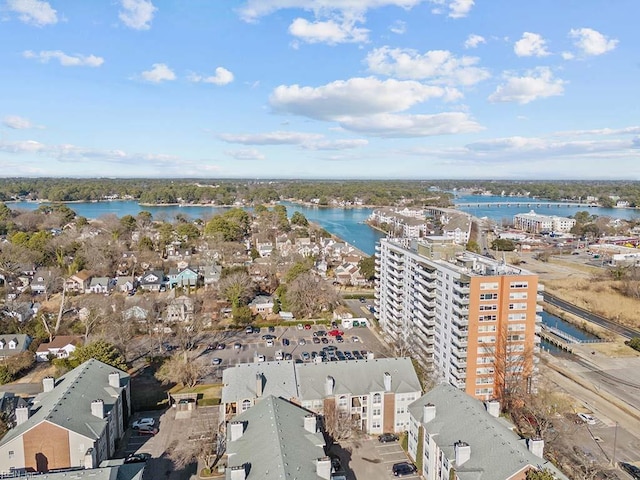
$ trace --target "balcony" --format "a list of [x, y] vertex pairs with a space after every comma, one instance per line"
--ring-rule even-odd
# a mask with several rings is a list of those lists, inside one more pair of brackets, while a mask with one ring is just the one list
[[470, 288], [467, 286], [461, 284], [455, 283], [454, 282], [453, 288], [458, 294], [467, 295], [470, 293]]
[[464, 307], [453, 302], [452, 307], [452, 311], [456, 314], [460, 316], [467, 316], [470, 310], [466, 307]]
[[457, 347], [466, 349], [466, 348], [468, 345], [468, 340], [466, 339], [462, 339], [455, 337], [453, 337], [452, 340], [452, 344], [456, 346]]
[[545, 290], [545, 289], [544, 285], [539, 283], [537, 286], [537, 292], [544, 292]]
[[462, 327], [467, 328], [469, 324], [468, 318], [460, 316], [452, 316], [451, 319], [453, 324], [458, 327]]
[[543, 312], [543, 306], [541, 305], [536, 305], [536, 312], [538, 313]]
[[451, 352], [452, 352], [453, 356], [460, 359], [466, 359], [467, 357], [467, 349], [453, 348]]
[[535, 323], [541, 323], [542, 321], [542, 316], [538, 315], [536, 315], [535, 318]]
[[456, 369], [450, 368], [449, 373], [459, 381], [465, 382], [466, 378], [466, 369]]
[[540, 294], [539, 293], [536, 297], [536, 301], [539, 302], [543, 302], [544, 300], [544, 296]]
[[454, 356], [452, 356], [450, 362], [458, 369], [466, 369], [466, 359], [461, 359]]

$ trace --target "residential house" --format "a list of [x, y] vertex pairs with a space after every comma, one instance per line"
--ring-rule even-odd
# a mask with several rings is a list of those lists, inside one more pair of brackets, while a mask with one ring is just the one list
[[36, 351], [36, 362], [46, 362], [53, 358], [68, 358], [76, 349], [76, 347], [82, 344], [83, 340], [81, 336], [56, 336], [51, 342], [41, 343]]
[[16, 426], [10, 429], [0, 441], [0, 472], [46, 472], [50, 470], [75, 467], [94, 468], [115, 454], [116, 448], [123, 436], [131, 414], [129, 375], [97, 360], [91, 359], [57, 379], [47, 377], [43, 379], [43, 392], [34, 398], [32, 405], [16, 411]]
[[114, 284], [109, 277], [92, 277], [89, 287], [89, 291], [93, 293], [104, 294], [108, 294], [111, 290]]
[[165, 246], [165, 252], [167, 260], [177, 261], [178, 260], [184, 260], [188, 261], [191, 257], [192, 251], [188, 248], [180, 248], [180, 243], [173, 243]]
[[163, 270], [151, 270], [146, 272], [140, 277], [139, 282], [139, 288], [146, 290], [155, 292], [164, 291], [166, 288], [165, 276]]
[[360, 267], [352, 263], [344, 263], [334, 268], [334, 274], [336, 281], [342, 285], [362, 285], [366, 284], [366, 281], [360, 272]]
[[189, 267], [185, 267], [181, 269], [171, 269], [168, 275], [169, 279], [169, 284], [170, 288], [181, 287], [196, 287], [199, 279], [198, 271]]
[[256, 249], [261, 257], [263, 258], [271, 256], [272, 253], [274, 249], [273, 243], [271, 242], [256, 242]]
[[7, 303], [2, 311], [2, 315], [16, 319], [20, 323], [27, 321], [32, 318], [35, 313], [37, 313], [35, 306], [40, 304], [35, 304], [31, 302], [20, 302], [15, 300]]
[[67, 292], [74, 292], [85, 293], [89, 287], [90, 283], [90, 280], [92, 276], [90, 272], [86, 270], [82, 270], [72, 275], [66, 279], [64, 287]]
[[30, 336], [25, 334], [4, 334], [0, 336], [0, 360], [5, 360], [11, 357], [19, 354], [27, 350], [32, 340]]
[[566, 476], [543, 458], [544, 439], [523, 439], [513, 431], [513, 426], [499, 416], [500, 404], [496, 401], [488, 401], [486, 405], [448, 384], [440, 384], [409, 406], [410, 424], [408, 430], [408, 453], [421, 468], [420, 474], [427, 480], [467, 480], [481, 477], [488, 480], [525, 480], [529, 470], [543, 468], [550, 470], [556, 479], [567, 480]]
[[308, 480], [329, 480], [331, 476], [331, 460], [325, 453], [326, 444], [316, 416], [303, 409], [283, 399], [270, 395], [254, 406], [233, 418], [227, 427], [226, 452], [228, 457], [225, 480], [277, 480], [287, 478], [296, 478]]
[[168, 303], [165, 314], [165, 322], [169, 323], [188, 322], [192, 322], [194, 318], [195, 307], [193, 299], [187, 295], [183, 295], [173, 299]]
[[273, 313], [274, 302], [274, 298], [271, 296], [263, 295], [259, 295], [254, 298], [248, 305], [254, 315], [259, 314], [263, 316]]
[[297, 404], [314, 413], [322, 414], [329, 409], [335, 409], [344, 420], [352, 422], [368, 434], [405, 431], [409, 425], [408, 406], [422, 395], [421, 387], [410, 358], [381, 358], [375, 359], [296, 364], [292, 361], [240, 364], [226, 369], [223, 373], [222, 405], [227, 415], [247, 410], [267, 396], [274, 395]]
[[205, 288], [211, 287], [219, 282], [221, 276], [222, 270], [222, 266], [215, 264], [210, 264], [200, 267], [198, 270], [202, 273], [202, 277]]
[[55, 279], [52, 271], [48, 269], [40, 268], [35, 273], [31, 282], [30, 287], [32, 293], [37, 295], [46, 293]]
[[125, 293], [133, 290], [135, 286], [135, 282], [129, 277], [117, 277], [115, 287], [116, 291]]
[[138, 305], [135, 305], [123, 311], [123, 319], [126, 321], [146, 322], [149, 318], [149, 311]]

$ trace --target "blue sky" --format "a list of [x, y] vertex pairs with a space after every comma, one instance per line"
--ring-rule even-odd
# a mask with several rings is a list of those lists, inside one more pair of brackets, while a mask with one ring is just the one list
[[636, 25], [640, 12], [639, 0], [297, 0], [0, 0], [0, 176], [279, 178], [345, 178], [640, 179], [640, 31]]

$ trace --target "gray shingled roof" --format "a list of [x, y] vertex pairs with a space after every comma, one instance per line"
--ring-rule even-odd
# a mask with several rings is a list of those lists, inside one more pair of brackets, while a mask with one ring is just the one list
[[63, 472], [48, 473], [37, 475], [38, 480], [70, 480], [79, 479], [102, 480], [142, 480], [145, 464], [143, 463], [132, 463], [115, 466], [103, 467], [93, 469], [81, 469]]
[[372, 392], [384, 392], [384, 374], [388, 372], [391, 376], [391, 391], [398, 394], [423, 391], [410, 358], [380, 358], [378, 359], [354, 360], [314, 363], [295, 364], [299, 389], [299, 398], [303, 401], [324, 398], [326, 378], [330, 375], [334, 380], [334, 394], [366, 395]]
[[264, 375], [263, 386], [263, 396], [271, 395], [288, 399], [297, 397], [296, 375], [293, 361], [280, 361], [278, 362], [236, 364], [238, 365], [224, 370], [223, 375], [222, 403], [240, 402], [244, 399], [256, 399], [257, 376], [260, 372]]
[[460, 440], [470, 445], [471, 451], [470, 459], [460, 466], [455, 466], [457, 476], [462, 480], [504, 480], [529, 465], [537, 467], [550, 468], [559, 479], [568, 479], [550, 463], [530, 452], [524, 440], [506, 426], [501, 420], [490, 415], [482, 402], [447, 384], [441, 384], [411, 404], [409, 410], [412, 417], [422, 422], [424, 405], [430, 403], [436, 406], [435, 418], [424, 425], [429, 434], [434, 436], [435, 442], [449, 459], [455, 459], [454, 443]]
[[244, 399], [256, 399], [257, 374], [262, 373], [264, 377], [263, 388], [263, 396], [272, 395], [288, 399], [297, 398], [301, 400], [309, 400], [325, 398], [324, 388], [327, 376], [334, 377], [334, 394], [348, 393], [354, 395], [360, 395], [384, 391], [384, 374], [388, 372], [392, 379], [391, 391], [395, 393], [422, 392], [412, 361], [408, 358], [380, 358], [369, 360], [353, 360], [318, 363], [301, 363], [297, 364], [292, 361], [240, 364], [223, 371], [222, 403], [240, 402]]
[[[320, 478], [316, 472], [316, 459], [325, 457], [324, 448], [325, 443], [321, 433], [311, 433], [304, 428], [304, 417], [309, 414], [307, 411], [282, 399], [272, 396], [268, 396], [248, 410], [235, 417], [233, 421], [246, 422], [243, 435], [236, 441], [227, 441], [228, 467], [239, 466], [249, 462], [251, 466], [247, 479], [267, 480], [286, 479], [315, 480]], [[230, 469], [227, 468], [227, 479], [230, 479]]]
[[[130, 380], [128, 374], [95, 359], [90, 359], [56, 380], [54, 389], [49, 392], [43, 392], [35, 397], [31, 411], [31, 416], [26, 422], [11, 429], [0, 441], [1, 446], [44, 421], [50, 422], [94, 440], [99, 438], [107, 423], [109, 413], [116, 402], [122, 388], [114, 388], [109, 386], [108, 375], [116, 370], [120, 375], [120, 383], [123, 387]], [[98, 399], [104, 400], [105, 419], [101, 419], [91, 414], [91, 402]]]

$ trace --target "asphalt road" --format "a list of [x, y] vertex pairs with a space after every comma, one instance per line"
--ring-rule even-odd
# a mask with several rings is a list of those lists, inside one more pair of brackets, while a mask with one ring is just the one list
[[640, 337], [640, 331], [617, 324], [599, 315], [593, 313], [562, 300], [557, 297], [546, 292], [543, 293], [545, 302], [593, 323], [597, 325], [612, 331], [626, 338]]

